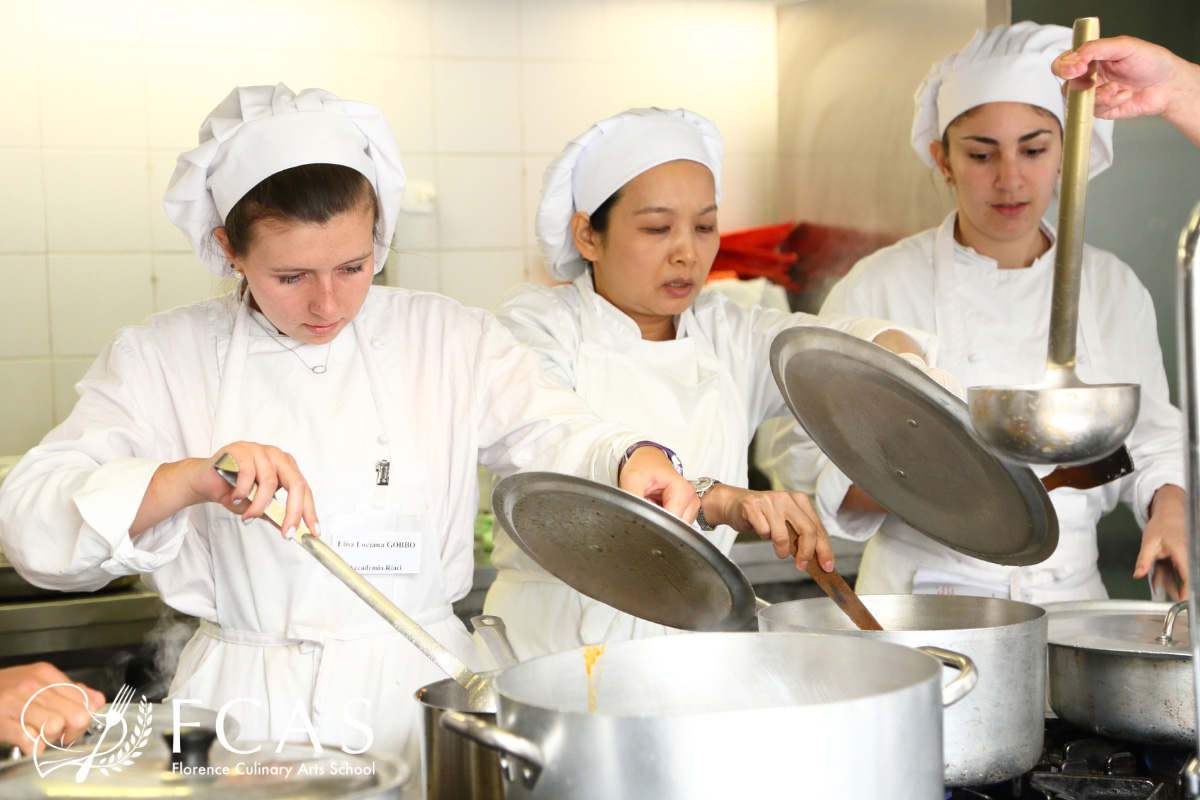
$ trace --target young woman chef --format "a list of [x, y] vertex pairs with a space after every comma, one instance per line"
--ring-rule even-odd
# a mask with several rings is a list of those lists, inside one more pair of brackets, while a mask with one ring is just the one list
[[[1024, 22], [979, 32], [964, 50], [935, 65], [917, 92], [912, 146], [956, 194], [957, 209], [938, 227], [909, 237], [862, 260], [832, 291], [821, 311], [876, 315], [935, 332], [939, 340], [939, 365], [969, 385], [1032, 383], [1040, 379], [1045, 365], [1056, 231], [1041, 218], [1055, 195], [1062, 152], [1063, 96], [1049, 65], [1072, 42], [1069, 28]], [[1108, 252], [1085, 246], [1078, 332], [1078, 370], [1085, 383], [1141, 383], [1141, 412], [1127, 443], [1137, 471], [1123, 480], [1085, 491], [1061, 488], [1050, 493], [1061, 526], [1058, 550], [1043, 564], [1021, 568], [998, 566], [962, 555], [924, 537], [895, 517], [866, 513], [873, 505], [856, 490], [826, 493], [819, 509], [831, 531], [861, 539], [879, 530], [867, 545], [856, 589], [865, 593], [946, 593], [1008, 597], [1037, 603], [1107, 597], [1097, 567], [1096, 521], [1123, 499], [1133, 510], [1145, 533], [1133, 576], [1145, 576], [1158, 559], [1170, 559], [1185, 578], [1181, 417], [1169, 400], [1151, 299], [1131, 269]], [[814, 450], [790, 427], [769, 448], [777, 470], [811, 471], [804, 463]], [[1094, 176], [1112, 163], [1112, 123], [1096, 119], [1091, 146], [1091, 172]], [[821, 475], [835, 486], [837, 471], [829, 466]]]
[[[578, 397], [544, 375], [535, 357], [484, 311], [466, 309], [444, 297], [370, 286], [387, 252], [405, 182], [395, 138], [378, 109], [312, 88], [296, 94], [280, 86], [237, 88], [206, 118], [197, 148], [181, 155], [165, 199], [168, 216], [185, 231], [197, 256], [214, 271], [242, 279], [238, 293], [153, 316], [145, 325], [119, 331], [78, 386], [81, 397], [69, 418], [26, 456], [4, 483], [0, 514], [4, 551], [24, 576], [43, 587], [91, 590], [117, 575], [144, 572], [169, 605], [204, 622], [181, 656], [170, 696], [197, 700], [214, 709], [229, 701], [246, 739], [305, 738], [305, 714], [326, 744], [405, 751], [416, 765], [414, 689], [443, 677], [436, 667], [289, 539], [303, 521], [442, 643], [473, 662], [474, 646], [450, 605], [470, 588], [477, 463], [505, 475], [527, 466], [579, 474], [657, 498], [673, 513], [693, 517], [699, 500], [659, 448], [629, 446], [645, 438], [618, 424], [601, 422]], [[258, 517], [277, 487], [288, 491], [283, 539]], [[214, 454], [233, 454], [241, 470], [234, 489], [213, 470]], [[260, 489], [252, 503], [246, 495], [255, 481]]]
[[[581, 395], [603, 419], [631, 425], [677, 447], [702, 497], [700, 527], [727, 554], [738, 531], [752, 531], [773, 540], [778, 557], [789, 556], [790, 524], [798, 534], [796, 562], [801, 570], [813, 556], [826, 569], [832, 568], [833, 552], [805, 496], [799, 492], [756, 493], [746, 490], [748, 443], [759, 422], [788, 412], [769, 368], [769, 349], [774, 336], [790, 326], [822, 324], [919, 356], [919, 343], [890, 323], [846, 317], [818, 317], [761, 309], [746, 312], [716, 293], [700, 293], [717, 252], [722, 142], [712, 122], [687, 110], [633, 109], [596, 124], [572, 142], [547, 170], [536, 222], [538, 242], [551, 276], [572, 283], [554, 288], [520, 286], [497, 308], [498, 319], [538, 353], [548, 372]], [[504, 618], [517, 655], [524, 658], [583, 645], [660, 634], [667, 630], [580, 595], [541, 570], [499, 530], [492, 562], [500, 569], [484, 608]]]

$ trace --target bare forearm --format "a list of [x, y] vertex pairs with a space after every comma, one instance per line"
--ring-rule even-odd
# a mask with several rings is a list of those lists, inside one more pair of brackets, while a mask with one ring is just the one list
[[1181, 487], [1171, 484], [1165, 484], [1156, 491], [1152, 498], [1149, 509], [1149, 517], [1153, 519], [1156, 515], [1165, 514], [1175, 514], [1182, 515], [1185, 510], [1185, 492]]
[[856, 485], [852, 485], [848, 491], [839, 510], [844, 511], [876, 513], [887, 513], [886, 510]]
[[705, 520], [714, 527], [729, 524], [726, 511], [731, 501], [736, 497], [746, 492], [724, 483], [715, 483], [711, 488], [701, 499], [700, 503], [704, 513]]
[[1200, 147], [1200, 65], [1190, 63], [1180, 59], [1181, 63], [1178, 72], [1178, 89], [1162, 116], [1182, 132], [1196, 145]]
[[134, 537], [182, 510], [204, 500], [193, 493], [189, 479], [199, 459], [187, 459], [177, 462], [165, 463], [158, 467], [153, 476], [129, 530], [130, 536]]

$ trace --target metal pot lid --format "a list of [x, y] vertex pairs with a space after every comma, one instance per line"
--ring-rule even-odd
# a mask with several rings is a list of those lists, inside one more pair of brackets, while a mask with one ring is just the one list
[[816, 327], [798, 327], [781, 332], [773, 341], [770, 359], [775, 380], [795, 417], [836, 466], [877, 502], [922, 534], [963, 554], [998, 564], [1021, 566], [1041, 563], [1053, 553], [1058, 543], [1058, 521], [1046, 490], [1031, 470], [1002, 461], [988, 450], [973, 431], [966, 404], [904, 360], [879, 346], [837, 331]]
[[[45, 756], [0, 763], [0, 796], [8, 800], [47, 800], [51, 798], [78, 798], [82, 800], [127, 800], [132, 797], [148, 799], [181, 797], [219, 800], [297, 800], [316, 797], [349, 800], [400, 799], [400, 789], [411, 773], [405, 762], [375, 753], [347, 754], [338, 749], [323, 748], [321, 754], [309, 745], [285, 743], [277, 754], [278, 742], [233, 742], [241, 751], [261, 747], [256, 754], [239, 754], [226, 750], [219, 742], [213, 743], [204, 769], [172, 766], [169, 748], [155, 730], [139, 749], [131, 750], [117, 766], [100, 767], [115, 755], [96, 756], [90, 769], [78, 783], [79, 762], [96, 749], [94, 738], [48, 756], [54, 762], [71, 761], [62, 765], [47, 764]], [[109, 751], [107, 744], [101, 744], [102, 751]]]
[[1177, 616], [1173, 625], [1165, 613], [1148, 613], [1144, 611], [1128, 611], [1103, 614], [1069, 614], [1050, 617], [1048, 628], [1048, 643], [1055, 645], [1087, 650], [1170, 659], [1191, 659], [1189, 621]]
[[753, 619], [755, 607], [753, 590], [743, 573], [698, 531], [656, 505], [621, 490], [573, 476], [541, 472], [526, 472], [510, 476], [498, 482], [491, 499], [496, 518], [515, 543], [547, 572], [583, 594], [634, 616], [664, 625], [689, 630], [729, 630], [743, 627]]
[[1107, 599], [1103, 600], [1090, 600], [1068, 601], [1041, 604], [1051, 621], [1073, 617], [1136, 613], [1157, 614], [1160, 618], [1164, 616], [1173, 604], [1169, 601], [1136, 600], [1131, 599]]

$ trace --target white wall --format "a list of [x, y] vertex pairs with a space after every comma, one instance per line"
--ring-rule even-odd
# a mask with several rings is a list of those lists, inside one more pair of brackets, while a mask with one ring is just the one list
[[431, 182], [438, 191], [436, 215], [403, 215], [395, 243], [402, 253], [388, 274], [399, 285], [445, 293], [469, 305], [491, 306], [502, 291], [526, 279], [547, 281], [534, 247], [532, 224], [543, 169], [566, 141], [598, 119], [634, 105], [686, 106], [714, 118], [725, 136], [726, 157], [721, 225], [726, 229], [775, 221], [776, 121], [775, 7], [762, 0], [107, 0], [0, 0], [0, 72], [6, 87], [0, 129], [0, 454], [24, 451], [71, 411], [75, 384], [114, 329], [220, 290], [161, 211], [161, 197], [178, 153], [193, 146], [202, 118], [236, 85], [284, 82], [296, 90], [315, 85], [380, 106], [397, 134], [410, 179]]
[[950, 194], [912, 150], [910, 143], [915, 91], [932, 66], [962, 46], [994, 16], [997, 25], [1007, 11], [1006, 5], [990, 0], [813, 0], [780, 7], [778, 21], [780, 161], [779, 211], [786, 218], [850, 227], [900, 238], [939, 223], [954, 205]]

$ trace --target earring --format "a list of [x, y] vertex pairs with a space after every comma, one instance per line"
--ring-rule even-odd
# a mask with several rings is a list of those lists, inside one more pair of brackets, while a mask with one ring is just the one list
[[953, 180], [951, 176], [947, 175], [945, 176], [944, 177], [944, 181], [946, 185], [953, 185]]

